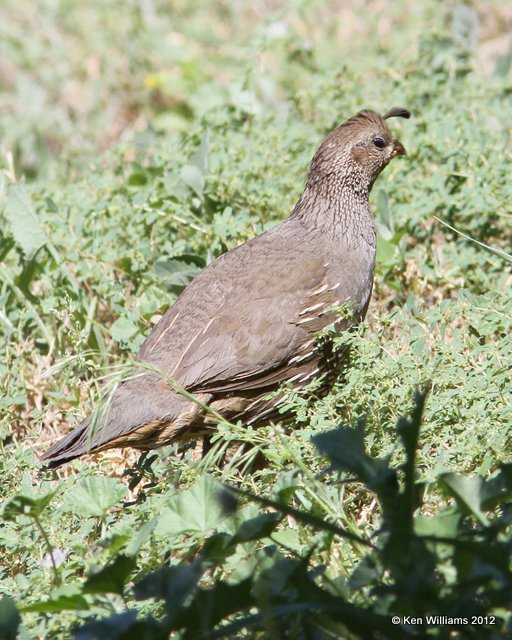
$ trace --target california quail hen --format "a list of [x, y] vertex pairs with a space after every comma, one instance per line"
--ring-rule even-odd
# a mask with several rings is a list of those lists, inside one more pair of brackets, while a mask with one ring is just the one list
[[[364, 319], [372, 290], [377, 237], [367, 198], [375, 179], [394, 156], [406, 154], [403, 145], [394, 138], [384, 119], [410, 116], [407, 110], [395, 107], [383, 116], [367, 109], [358, 113], [329, 134], [313, 157], [304, 191], [289, 217], [276, 227], [220, 256], [195, 277], [147, 338], [135, 359], [149, 365], [137, 376], [121, 383], [98, 420], [86, 417], [79, 426], [49, 449], [42, 457], [51, 466], [58, 466], [83, 454], [115, 447], [154, 448], [171, 442], [194, 438], [215, 428], [215, 420], [204, 404], [231, 421], [239, 419], [256, 426], [270, 420], [281, 396], [270, 393], [284, 383], [299, 387], [330, 370], [336, 372], [335, 359], [317, 334], [334, 322], [338, 331], [347, 329]], [[173, 389], [172, 380], [199, 400], [200, 404]], [[351, 312], [339, 315], [334, 308], [348, 305]]]

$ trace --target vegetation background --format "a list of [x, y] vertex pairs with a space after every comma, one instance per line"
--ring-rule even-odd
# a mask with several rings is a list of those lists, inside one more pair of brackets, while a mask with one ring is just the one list
[[[1, 0], [0, 9], [0, 437], [0, 638], [15, 638], [81, 638], [294, 638], [505, 637], [510, 627], [511, 578], [511, 398], [512, 312], [511, 239], [512, 9], [508, 3], [422, 0], [164, 1]], [[285, 218], [302, 190], [309, 160], [326, 133], [360, 108], [408, 107], [414, 115], [409, 122], [392, 121], [409, 154], [388, 167], [371, 195], [379, 232], [377, 281], [368, 320], [352, 337], [352, 366], [329, 396], [313, 404], [299, 394], [289, 400], [298, 422], [291, 434], [272, 426], [252, 433], [239, 425], [221, 425], [218, 444], [204, 461], [192, 449], [165, 448], [149, 456], [116, 451], [81, 460], [53, 473], [40, 468], [37, 455], [96, 404], [102, 386], [123, 370], [158, 317], [206, 262]], [[391, 615], [422, 615], [481, 616], [472, 624], [390, 627]], [[260, 450], [271, 464], [250, 474], [245, 468]], [[423, 395], [414, 396], [414, 388], [432, 383], [418, 434]], [[236, 438], [253, 444], [250, 452], [233, 451]], [[247, 493], [224, 493], [219, 503], [220, 481]], [[228, 464], [218, 464], [227, 446], [232, 446]]]

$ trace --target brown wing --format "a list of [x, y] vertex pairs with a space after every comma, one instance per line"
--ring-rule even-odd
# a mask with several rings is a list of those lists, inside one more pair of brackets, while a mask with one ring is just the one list
[[177, 380], [182, 386], [195, 393], [257, 388], [286, 380], [289, 375], [289, 361], [303, 344], [311, 340], [315, 333], [332, 321], [331, 313], [320, 317], [320, 312], [337, 302], [336, 291], [329, 287], [327, 266], [319, 256], [301, 254], [295, 248], [274, 246], [266, 250], [264, 238], [260, 236], [258, 243], [242, 245], [239, 249], [226, 254], [197, 276], [152, 332], [138, 354], [138, 359], [149, 362]]

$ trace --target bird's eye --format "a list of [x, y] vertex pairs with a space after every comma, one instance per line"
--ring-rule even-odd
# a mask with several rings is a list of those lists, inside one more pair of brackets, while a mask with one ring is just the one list
[[376, 137], [373, 139], [373, 143], [376, 147], [381, 149], [385, 147], [386, 145], [385, 141], [380, 137]]

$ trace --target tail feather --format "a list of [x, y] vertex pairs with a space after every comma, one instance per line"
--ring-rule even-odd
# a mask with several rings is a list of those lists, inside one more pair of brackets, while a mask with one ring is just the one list
[[[153, 400], [146, 391], [146, 387], [152, 388], [147, 379], [149, 375], [142, 378], [128, 380], [120, 384], [112, 398], [104, 400], [97, 410], [87, 417], [72, 431], [53, 445], [50, 449], [42, 455], [41, 460], [46, 463], [49, 468], [55, 468], [85, 454], [108, 448], [108, 443], [116, 440], [121, 436], [128, 433], [153, 417], [155, 409]], [[134, 404], [133, 399], [139, 395], [139, 401]]]
[[56, 443], [41, 456], [41, 460], [47, 464], [48, 468], [54, 468], [71, 461], [85, 453], [93, 452], [96, 448], [93, 442], [90, 441], [89, 434], [89, 427], [91, 423], [91, 416], [88, 416], [72, 431]]
[[[177, 430], [195, 419], [202, 411], [201, 407], [183, 396], [179, 395], [153, 375], [149, 375], [125, 381], [118, 387], [112, 399], [95, 412], [86, 418], [71, 432], [46, 451], [40, 459], [53, 469], [82, 455], [114, 447], [130, 446], [136, 448], [148, 449], [156, 447], [171, 439], [173, 429]], [[204, 394], [200, 399], [204, 402], [208, 402], [211, 396]]]

